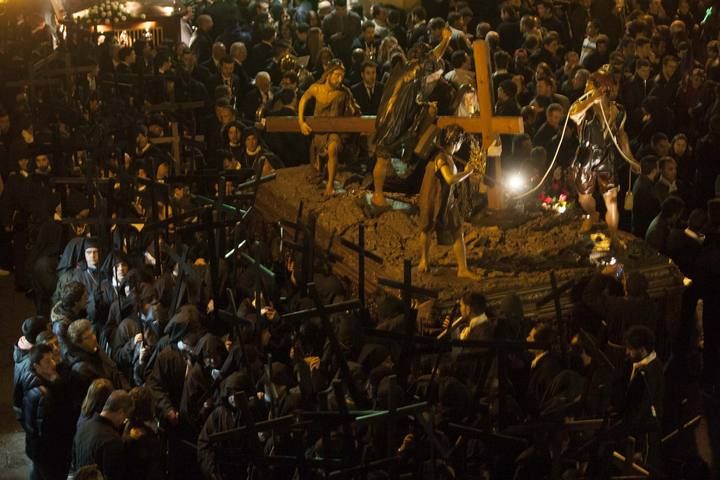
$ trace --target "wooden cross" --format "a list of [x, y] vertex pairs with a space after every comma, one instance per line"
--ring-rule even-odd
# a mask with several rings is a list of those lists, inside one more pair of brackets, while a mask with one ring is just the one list
[[[519, 134], [524, 132], [522, 117], [494, 116], [494, 96], [489, 49], [486, 41], [478, 40], [473, 43], [474, 57], [479, 109], [479, 116], [466, 118], [447, 116], [438, 117], [437, 126], [441, 128], [454, 124], [461, 126], [468, 133], [481, 134], [483, 139], [482, 146], [483, 154], [487, 156], [487, 151], [498, 134]], [[315, 133], [370, 133], [375, 131], [375, 116], [362, 116], [360, 117], [306, 117], [305, 120]], [[267, 117], [265, 126], [266, 132], [300, 132], [297, 117]], [[496, 184], [489, 191], [489, 209], [500, 210], [504, 208], [504, 195], [502, 190], [500, 158], [494, 158]]]
[[366, 318], [367, 311], [366, 306], [365, 281], [365, 257], [382, 266], [384, 261], [383, 258], [371, 251], [365, 249], [365, 226], [363, 222], [358, 225], [358, 243], [356, 244], [344, 238], [341, 239], [341, 244], [346, 247], [358, 253], [358, 297], [363, 309], [363, 316]]
[[560, 298], [566, 291], [571, 289], [575, 284], [574, 280], [569, 281], [558, 287], [557, 279], [554, 270], [549, 273], [551, 288], [550, 292], [535, 303], [538, 308], [553, 299], [555, 309], [557, 326], [559, 331], [562, 360], [565, 365], [568, 366], [568, 338], [567, 325], [562, 316], [562, 310]]
[[401, 352], [397, 370], [401, 382], [403, 382], [403, 388], [410, 368], [410, 359], [414, 350], [414, 344], [411, 340], [411, 336], [415, 333], [415, 320], [412, 309], [412, 298], [425, 298], [438, 299], [438, 291], [417, 287], [412, 285], [412, 264], [409, 259], [405, 259], [403, 265], [404, 269], [403, 280], [402, 282], [384, 278], [378, 278], [378, 284], [384, 286], [395, 289], [400, 290], [404, 313], [404, 321], [403, 330], [405, 340], [401, 342]]

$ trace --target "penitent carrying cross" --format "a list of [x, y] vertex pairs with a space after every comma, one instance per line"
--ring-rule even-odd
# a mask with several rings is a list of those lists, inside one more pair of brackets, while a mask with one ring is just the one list
[[[440, 116], [437, 120], [437, 126], [442, 128], [452, 124], [460, 125], [468, 133], [481, 134], [483, 141], [482, 146], [483, 154], [487, 155], [488, 149], [498, 134], [519, 134], [524, 132], [522, 117], [510, 116], [493, 116], [494, 93], [492, 84], [489, 48], [485, 41], [478, 40], [473, 43], [473, 50], [479, 106], [479, 116], [466, 118], [450, 116]], [[305, 121], [309, 124], [314, 133], [372, 133], [375, 129], [375, 116], [363, 116], [359, 117], [306, 117]], [[502, 171], [499, 157], [494, 159], [495, 175], [494, 186], [488, 190], [489, 209], [501, 211], [504, 207], [504, 194], [502, 190]], [[300, 132], [297, 117], [267, 117], [265, 127], [267, 132]]]

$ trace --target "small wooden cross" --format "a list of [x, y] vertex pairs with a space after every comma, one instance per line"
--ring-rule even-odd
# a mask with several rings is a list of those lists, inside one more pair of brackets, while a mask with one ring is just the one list
[[383, 258], [371, 251], [365, 249], [365, 225], [361, 222], [358, 226], [358, 243], [356, 244], [344, 238], [341, 239], [341, 244], [346, 247], [358, 253], [358, 295], [360, 303], [364, 310], [366, 307], [365, 282], [365, 261], [366, 257], [376, 263], [382, 265], [384, 261]]

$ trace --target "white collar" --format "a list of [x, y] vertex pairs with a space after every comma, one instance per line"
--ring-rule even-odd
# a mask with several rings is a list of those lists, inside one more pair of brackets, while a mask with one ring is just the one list
[[537, 364], [542, 358], [548, 354], [547, 350], [542, 352], [538, 354], [537, 354], [531, 363], [531, 369], [535, 368]]
[[631, 376], [630, 381], [634, 379], [637, 371], [643, 367], [645, 367], [657, 358], [655, 350], [638, 362], [633, 363]]
[[693, 231], [688, 228], [687, 227], [684, 231], [685, 235], [701, 244], [703, 243], [705, 239], [705, 235], [701, 233], [697, 233]]

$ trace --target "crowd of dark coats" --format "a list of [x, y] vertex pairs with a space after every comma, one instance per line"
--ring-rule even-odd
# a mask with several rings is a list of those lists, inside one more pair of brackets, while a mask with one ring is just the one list
[[[661, 444], [662, 436], [688, 419], [681, 406], [691, 385], [703, 384], [711, 399], [720, 363], [720, 331], [714, 324], [720, 312], [720, 199], [720, 11], [698, 0], [629, 1], [621, 11], [609, 0], [475, 2], [427, 1], [409, 12], [375, 3], [365, 12], [340, 0], [284, 8], [280, 3], [216, 1], [198, 4], [179, 19], [184, 43], [145, 39], [124, 47], [108, 32], [101, 40], [70, 27], [56, 52], [70, 55], [73, 65], [89, 66], [66, 84], [33, 86], [25, 65], [48, 57], [59, 43], [41, 15], [3, 13], [2, 82], [26, 79], [26, 87], [4, 86], [0, 114], [0, 224], [0, 274], [13, 274], [16, 288], [34, 299], [38, 314], [25, 320], [14, 351], [14, 409], [26, 433], [26, 450], [36, 479], [74, 478], [319, 478], [334, 467], [309, 465], [311, 460], [345, 459], [360, 465], [394, 456], [394, 468], [363, 469], [360, 478], [391, 478], [400, 473], [417, 478], [511, 478], [605, 478], [616, 472], [608, 458], [631, 435], [638, 440], [639, 461], [659, 477], [706, 478], [712, 468], [691, 448], [680, 456], [672, 444]], [[361, 334], [369, 322], [385, 330], [404, 332], [404, 307], [390, 295], [376, 298], [376, 310], [332, 314], [328, 326], [316, 315], [291, 323], [282, 314], [311, 307], [303, 252], [282, 250], [262, 228], [249, 229], [254, 255], [276, 273], [273, 290], [259, 289], [255, 269], [213, 259], [206, 233], [143, 229], [119, 223], [104, 231], [100, 216], [158, 221], [193, 210], [195, 193], [213, 197], [260, 172], [307, 163], [309, 142], [300, 133], [264, 133], [266, 117], [295, 115], [298, 100], [334, 57], [345, 64], [345, 82], [366, 116], [377, 113], [384, 81], [398, 64], [422, 55], [439, 42], [446, 25], [453, 29], [443, 74], [431, 94], [441, 114], [453, 115], [474, 81], [471, 40], [484, 38], [490, 46], [495, 115], [522, 115], [526, 133], [503, 138], [503, 165], [538, 181], [556, 156], [556, 166], [536, 202], [574, 193], [564, 179], [578, 143], [572, 121], [559, 144], [569, 105], [583, 94], [590, 74], [608, 63], [618, 87], [611, 94], [627, 114], [625, 128], [643, 172], [635, 177], [618, 164], [621, 194], [633, 190], [633, 207], [623, 212], [621, 225], [672, 259], [691, 284], [683, 293], [678, 321], [666, 323], [665, 307], [648, 297], [648, 281], [639, 272], [622, 275], [611, 265], [581, 286], [583, 310], [575, 315], [564, 346], [557, 345], [557, 325], [528, 321], [514, 295], [492, 310], [479, 292], [464, 295], [453, 312], [436, 312], [423, 332], [461, 340], [529, 340], [538, 345], [496, 357], [487, 350], [461, 345], [439, 354], [410, 351], [404, 342], [377, 343]], [[384, 409], [428, 400], [424, 412], [347, 431], [342, 421], [319, 428], [264, 430], [216, 442], [212, 434], [294, 413], [333, 409], [344, 403], [352, 410]], [[566, 417], [611, 419], [605, 435], [585, 451], [555, 447], [578, 439], [554, 426]], [[311, 273], [322, 303], [348, 300], [351, 291], [319, 257]], [[451, 424], [470, 425], [488, 433], [500, 425], [521, 444], [455, 431]], [[184, 172], [238, 172], [226, 184], [179, 177]], [[180, 126], [182, 160], [175, 162], [170, 147], [151, 140], [172, 135], [171, 124]], [[189, 245], [186, 266], [154, 246], [172, 246]], [[372, 163], [372, 144], [351, 160], [367, 171]], [[205, 106], [173, 109], [167, 105], [200, 101]], [[262, 461], [272, 455], [295, 459], [286, 463]], [[56, 183], [55, 177], [78, 177], [86, 181]], [[153, 182], [168, 186], [157, 194]], [[235, 307], [225, 287], [240, 301]], [[344, 389], [330, 390], [338, 378]], [[716, 446], [711, 420], [710, 445]]]

